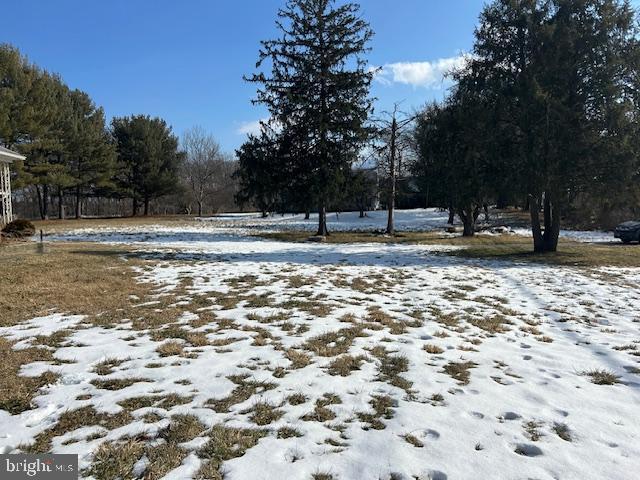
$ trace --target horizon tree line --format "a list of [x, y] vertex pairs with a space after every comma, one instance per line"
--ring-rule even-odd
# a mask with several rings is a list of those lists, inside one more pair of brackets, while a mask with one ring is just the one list
[[[103, 108], [97, 106], [86, 92], [70, 89], [58, 75], [50, 73], [33, 64], [14, 47], [7, 44], [0, 44], [0, 144], [18, 151], [27, 157], [24, 162], [16, 162], [13, 181], [15, 190], [22, 196], [34, 194], [39, 218], [46, 219], [53, 215], [62, 218], [66, 216], [65, 208], [72, 198], [73, 217], [80, 218], [83, 214], [83, 205], [89, 200], [131, 200], [131, 215], [150, 214], [150, 203], [162, 197], [172, 200], [176, 208], [191, 213], [194, 202], [199, 215], [203, 215], [205, 206], [212, 202], [216, 193], [225, 192], [226, 202], [233, 197], [234, 189], [231, 175], [236, 165], [232, 158], [222, 152], [212, 136], [197, 126], [187, 131], [181, 143], [165, 120], [145, 115], [115, 117], [107, 124]], [[206, 142], [206, 152], [194, 147], [197, 142]]]

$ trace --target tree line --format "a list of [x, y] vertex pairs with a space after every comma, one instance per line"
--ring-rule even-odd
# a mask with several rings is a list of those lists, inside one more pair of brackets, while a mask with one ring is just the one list
[[[235, 165], [232, 159], [222, 151], [212, 136], [199, 127], [186, 132], [182, 144], [164, 119], [143, 115], [134, 115], [114, 118], [107, 124], [103, 108], [97, 106], [87, 93], [67, 86], [59, 75], [50, 73], [33, 64], [14, 47], [3, 43], [0, 47], [0, 144], [26, 155], [25, 162], [16, 162], [13, 184], [24, 204], [31, 198], [37, 205], [38, 216], [43, 219], [49, 218], [56, 207], [55, 215], [60, 218], [65, 217], [65, 207], [72, 207], [76, 218], [81, 217], [89, 200], [130, 201], [130, 215], [149, 214], [151, 202], [163, 198], [165, 208], [180, 213], [203, 213], [205, 208], [217, 209], [213, 204], [216, 193], [227, 198], [215, 200], [229, 206], [235, 193], [231, 176]], [[115, 213], [126, 214], [121, 205]]]
[[489, 204], [520, 206], [530, 213], [535, 252], [556, 251], [562, 219], [580, 217], [584, 225], [621, 212], [625, 215], [637, 213], [639, 158], [639, 69], [640, 51], [636, 16], [628, 1], [610, 0], [495, 0], [484, 8], [476, 30], [474, 47], [465, 67], [454, 73], [456, 85], [443, 102], [430, 104], [418, 116], [415, 134], [418, 153], [414, 171], [434, 202], [455, 211], [463, 222], [465, 235], [473, 235], [476, 220], [483, 206]]
[[529, 211], [535, 252], [556, 251], [562, 220], [593, 225], [638, 212], [638, 126], [639, 58], [637, 19], [627, 0], [495, 0], [485, 5], [479, 20], [472, 52], [466, 58], [465, 66], [450, 74], [455, 82], [444, 101], [431, 103], [413, 115], [399, 115], [398, 108], [381, 119], [373, 117], [369, 88], [376, 69], [369, 68], [364, 57], [373, 34], [354, 3], [337, 4], [332, 0], [289, 0], [277, 15], [278, 38], [262, 42], [257, 65], [259, 71], [246, 79], [259, 85], [255, 102], [266, 106], [271, 114], [258, 135], [253, 136], [236, 152], [240, 162], [238, 202], [251, 201], [264, 211], [281, 208], [308, 212], [313, 209], [319, 212], [318, 235], [326, 235], [325, 209], [347, 196], [358, 197], [371, 189], [353, 177], [362, 171], [350, 167], [369, 154], [380, 175], [376, 182], [389, 211], [387, 233], [393, 234], [393, 211], [398, 173], [403, 170], [413, 176], [413, 187], [426, 199], [425, 204], [449, 209], [461, 219], [464, 235], [473, 235], [480, 212], [490, 205], [519, 207]]

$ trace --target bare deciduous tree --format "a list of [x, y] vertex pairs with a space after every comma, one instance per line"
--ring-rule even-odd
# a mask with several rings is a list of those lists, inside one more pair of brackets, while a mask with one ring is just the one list
[[373, 120], [376, 132], [374, 149], [377, 159], [378, 169], [382, 177], [386, 179], [387, 201], [388, 218], [386, 231], [387, 235], [395, 235], [394, 218], [396, 195], [396, 186], [398, 176], [402, 175], [403, 163], [403, 157], [411, 152], [411, 137], [407, 133], [407, 129], [415, 119], [414, 115], [399, 119], [400, 114], [397, 102], [391, 112], [383, 112], [383, 117]]
[[182, 147], [186, 155], [183, 174], [188, 191], [197, 205], [199, 217], [203, 212], [203, 207], [208, 199], [212, 197], [220, 187], [224, 178], [226, 178], [226, 162], [219, 145], [213, 136], [209, 134], [201, 127], [196, 126], [183, 133]]

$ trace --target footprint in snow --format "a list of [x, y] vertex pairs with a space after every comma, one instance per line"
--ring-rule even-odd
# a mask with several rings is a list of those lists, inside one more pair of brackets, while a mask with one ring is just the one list
[[520, 455], [528, 457], [535, 457], [543, 455], [542, 450], [538, 447], [534, 445], [530, 444], [516, 444], [514, 452]]
[[498, 420], [502, 422], [506, 420], [508, 421], [517, 420], [522, 418], [522, 416], [514, 412], [512, 412], [508, 411], [499, 416], [498, 415]]
[[429, 440], [437, 440], [441, 437], [440, 436], [439, 432], [431, 429], [427, 429], [425, 432], [425, 438]]

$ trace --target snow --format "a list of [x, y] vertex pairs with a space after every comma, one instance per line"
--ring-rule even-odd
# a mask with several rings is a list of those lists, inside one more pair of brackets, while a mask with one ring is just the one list
[[[274, 215], [264, 218], [254, 212], [241, 214], [222, 214], [212, 217], [201, 217], [187, 224], [163, 225], [137, 225], [127, 226], [71, 229], [62, 233], [50, 234], [47, 238], [56, 241], [104, 241], [112, 243], [152, 243], [164, 246], [184, 241], [208, 243], [221, 238], [226, 235], [233, 241], [237, 241], [239, 236], [243, 239], [252, 233], [262, 233], [294, 231], [316, 232], [317, 226], [317, 214], [311, 214], [310, 219], [305, 220], [303, 214]], [[399, 232], [438, 232], [446, 235], [443, 230], [447, 227], [448, 213], [438, 209], [430, 209], [395, 210], [395, 229]], [[329, 231], [382, 232], [386, 229], [387, 219], [387, 211], [380, 210], [367, 213], [365, 218], [359, 218], [359, 212], [329, 213], [326, 217]], [[615, 242], [612, 232], [592, 231], [561, 230], [560, 237], [580, 242]], [[508, 229], [510, 234], [531, 236], [530, 228], [514, 227]], [[456, 217], [455, 225], [461, 227]]]
[[[311, 479], [313, 474], [328, 473], [335, 479], [425, 479], [522, 478], [557, 479], [607, 478], [633, 479], [640, 466], [640, 381], [637, 349], [620, 347], [640, 344], [640, 291], [625, 279], [640, 278], [640, 269], [555, 267], [521, 262], [470, 260], [442, 254], [450, 247], [439, 245], [345, 244], [288, 243], [263, 240], [246, 235], [257, 229], [298, 229], [307, 223], [300, 217], [265, 219], [242, 215], [202, 221], [188, 228], [150, 225], [76, 231], [51, 238], [131, 244], [154, 263], [136, 271], [140, 281], [152, 283], [163, 299], [174, 295], [187, 311], [177, 321], [182, 328], [206, 334], [210, 345], [184, 348], [191, 355], [163, 357], [155, 350], [164, 340], [154, 341], [149, 330], [136, 330], [127, 318], [113, 327], [90, 324], [87, 318], [56, 313], [15, 327], [1, 328], [0, 334], [26, 347], [38, 335], [48, 335], [60, 329], [74, 330], [66, 343], [54, 352], [57, 363], [38, 362], [24, 367], [24, 375], [38, 375], [49, 369], [62, 375], [57, 383], [44, 389], [35, 400], [37, 408], [12, 416], [0, 410], [0, 452], [11, 452], [50, 426], [66, 411], [92, 404], [98, 411], [118, 413], [121, 400], [143, 395], [175, 394], [194, 397], [188, 402], [168, 409], [153, 407], [132, 412], [136, 420], [97, 439], [86, 439], [96, 429], [85, 427], [53, 440], [54, 453], [79, 453], [81, 467], [87, 467], [100, 443], [141, 434], [152, 438], [177, 413], [195, 414], [207, 427], [223, 423], [228, 427], [257, 428], [249, 411], [259, 400], [278, 407], [284, 415], [265, 427], [271, 432], [240, 457], [224, 462], [225, 479]], [[328, 366], [335, 357], [324, 357], [307, 350], [312, 363], [295, 370], [285, 355], [288, 348], [302, 349], [314, 337], [354, 326], [369, 318], [373, 306], [408, 326], [396, 332], [387, 325], [367, 326], [348, 348], [349, 355], [365, 357], [360, 368], [343, 377], [329, 374]], [[228, 396], [236, 386], [226, 377], [241, 374], [276, 385], [220, 413], [206, 402]], [[408, 370], [398, 374], [412, 384], [408, 391], [379, 376], [381, 361], [371, 349], [379, 346], [408, 361]], [[394, 404], [382, 430], [368, 428], [358, 413], [374, 413], [370, 401], [379, 394], [389, 396]], [[207, 439], [197, 438], [183, 445], [190, 453], [165, 479], [193, 478], [201, 464], [196, 451]], [[400, 212], [406, 229], [440, 228], [437, 212]], [[342, 402], [326, 406], [336, 417], [326, 422], [302, 420], [325, 394], [336, 394]], [[473, 361], [468, 385], [460, 382], [443, 371], [446, 364]], [[332, 227], [338, 229], [382, 225], [378, 216], [363, 221], [342, 213]], [[620, 384], [596, 386], [583, 372], [601, 368], [619, 376]], [[89, 383], [94, 379], [142, 378], [122, 390], [104, 390]], [[123, 360], [107, 377], [93, 372], [97, 362], [115, 358]], [[326, 306], [327, 314], [310, 313], [299, 305], [306, 300]], [[496, 318], [504, 322], [505, 331], [488, 332], [479, 327]], [[284, 425], [299, 430], [301, 437], [277, 438], [276, 431]], [[151, 410], [165, 417], [157, 423], [144, 423], [140, 418]], [[226, 308], [217, 299], [231, 298], [243, 287], [243, 298]], [[301, 406], [287, 403], [288, 396], [303, 392], [308, 398]], [[207, 312], [217, 318], [204, 326], [191, 322]], [[263, 320], [278, 313], [287, 313], [291, 329], [279, 320]], [[564, 440], [553, 430], [566, 424], [572, 441]], [[428, 344], [441, 348], [443, 353], [429, 354], [423, 349]], [[267, 304], [250, 304], [250, 295], [268, 299]], [[424, 445], [418, 448], [404, 439], [409, 433]], [[221, 328], [220, 318], [234, 321]], [[415, 323], [414, 312], [420, 312], [422, 321]], [[142, 471], [146, 465], [142, 459], [135, 467]], [[238, 340], [220, 347], [223, 339]], [[280, 366], [286, 375], [273, 375]], [[261, 330], [266, 341], [257, 343]]]

